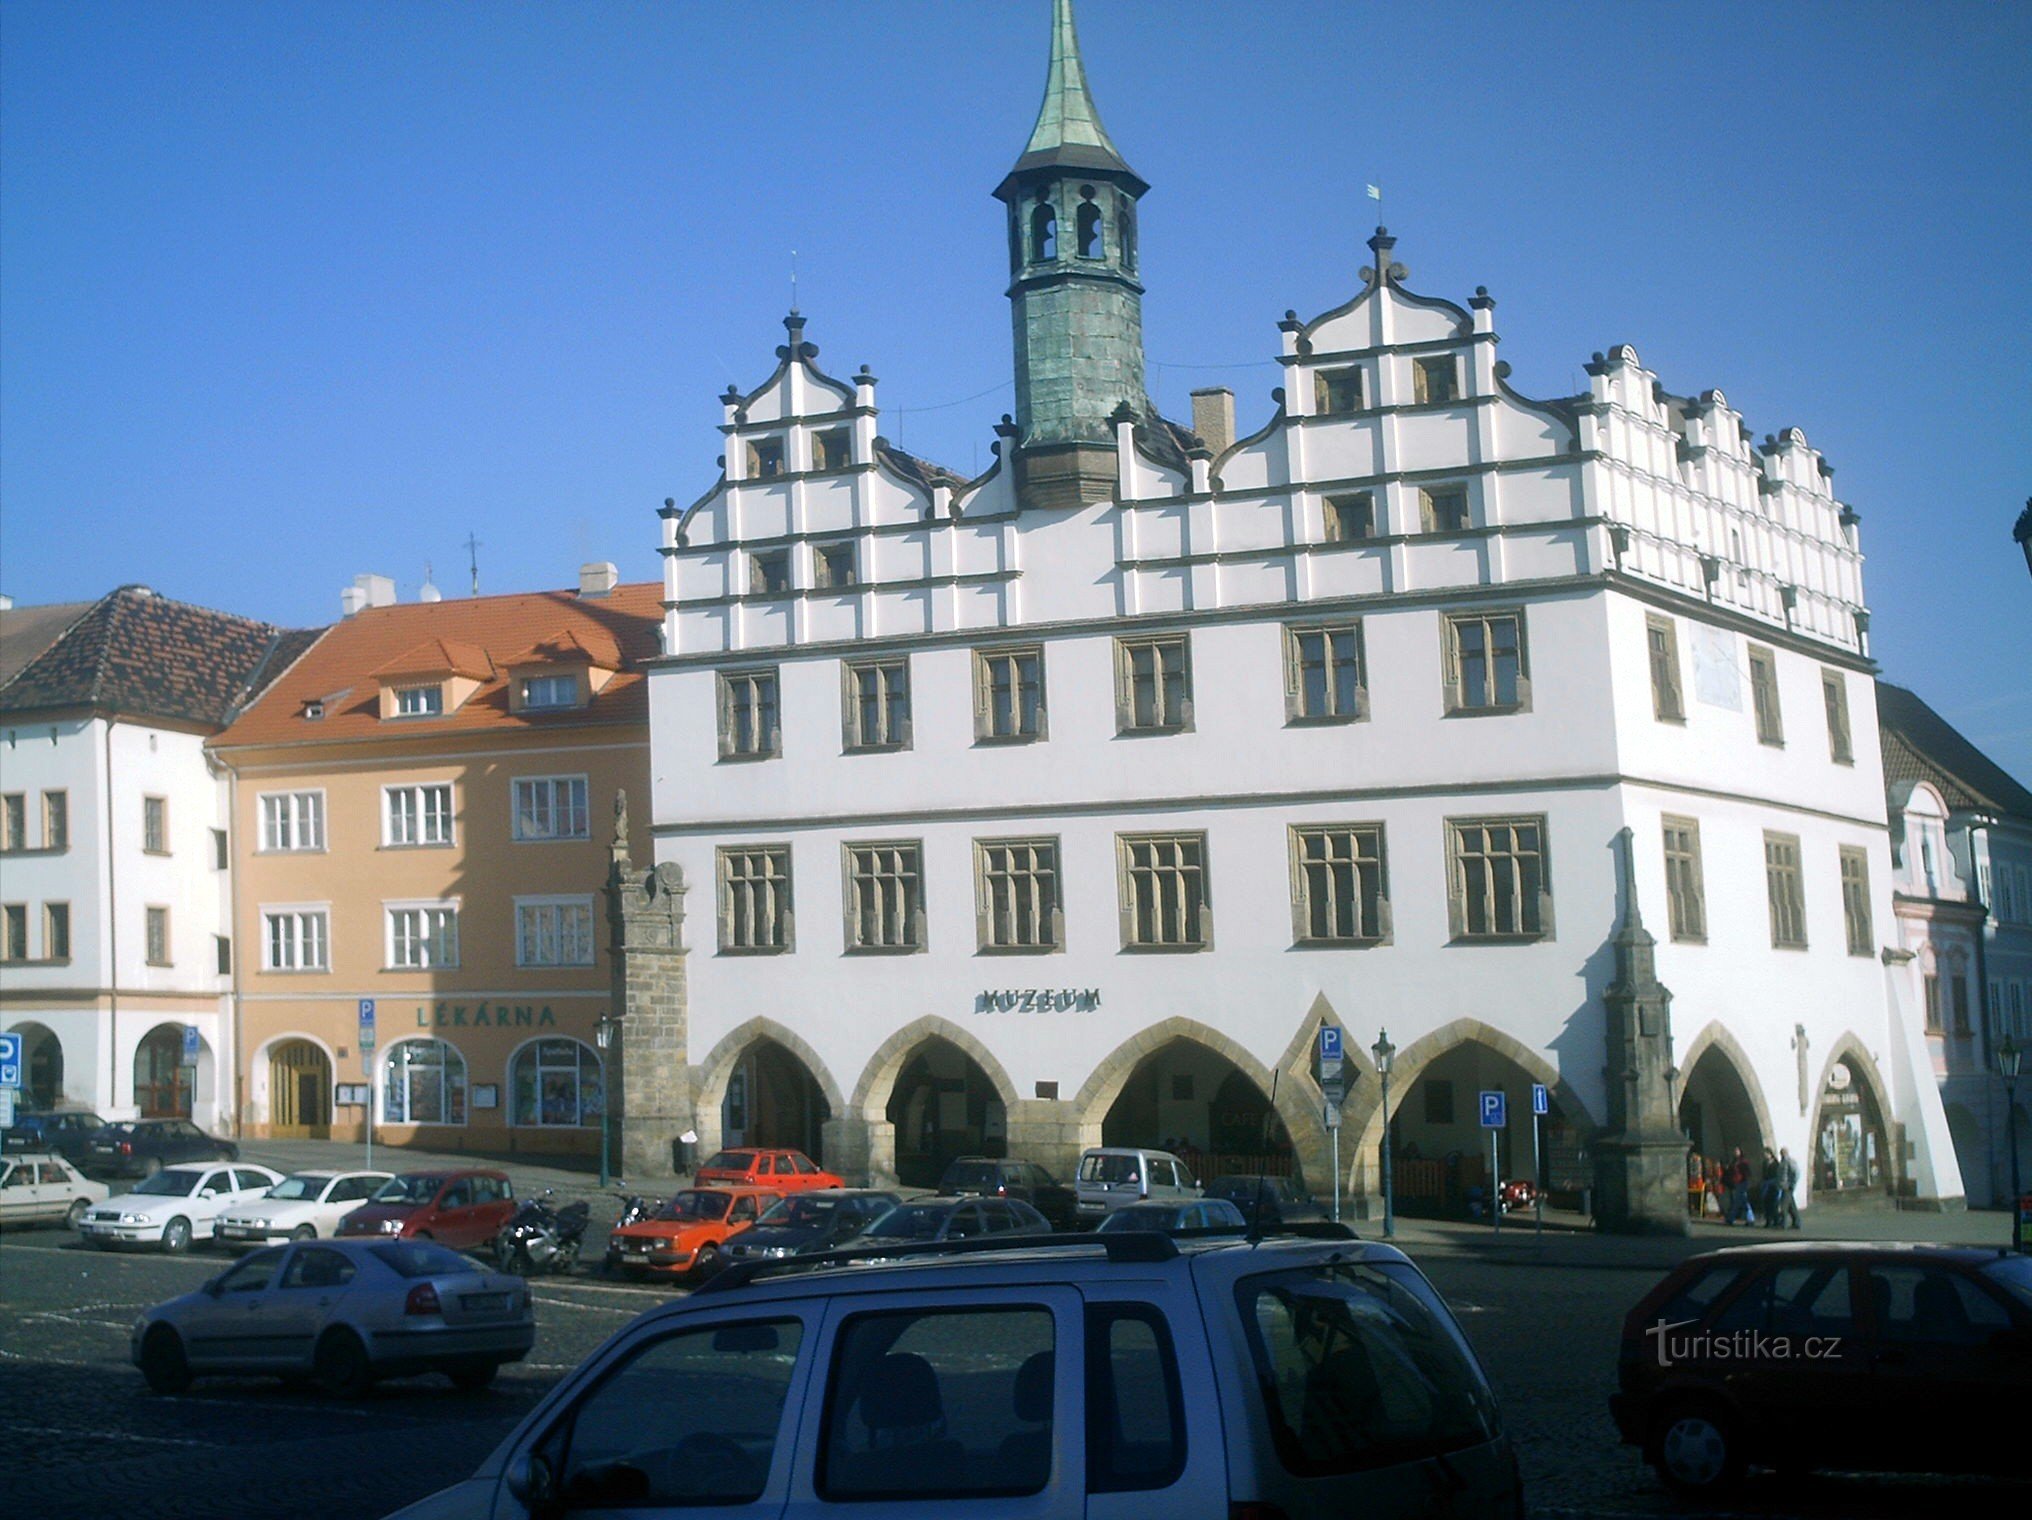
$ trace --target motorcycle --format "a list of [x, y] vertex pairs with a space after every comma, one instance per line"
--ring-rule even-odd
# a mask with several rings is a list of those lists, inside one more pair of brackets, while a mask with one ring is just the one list
[[1526, 1179], [1513, 1179], [1502, 1183], [1499, 1196], [1502, 1208], [1507, 1213], [1533, 1208], [1539, 1194], [1533, 1183]]
[[[641, 1195], [629, 1195], [624, 1200], [618, 1217], [612, 1228], [614, 1232], [657, 1215], [663, 1206], [662, 1200]], [[603, 1262], [603, 1271], [611, 1275], [619, 1269], [620, 1253], [614, 1245], [611, 1234]]]
[[495, 1241], [496, 1256], [503, 1269], [524, 1276], [542, 1273], [561, 1274], [569, 1271], [577, 1261], [588, 1224], [589, 1204], [579, 1200], [558, 1209], [552, 1205], [549, 1192], [525, 1200]]

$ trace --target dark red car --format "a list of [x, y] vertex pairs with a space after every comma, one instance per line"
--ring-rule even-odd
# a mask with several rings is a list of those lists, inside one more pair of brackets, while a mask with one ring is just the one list
[[469, 1170], [402, 1173], [381, 1186], [365, 1204], [342, 1217], [337, 1232], [338, 1236], [428, 1239], [461, 1251], [492, 1244], [517, 1210], [510, 1178], [496, 1170]]

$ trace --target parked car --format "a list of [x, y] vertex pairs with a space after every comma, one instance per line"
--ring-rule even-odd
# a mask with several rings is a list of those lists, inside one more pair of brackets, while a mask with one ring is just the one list
[[1205, 1197], [1225, 1199], [1236, 1206], [1246, 1219], [1256, 1223], [1260, 1213], [1260, 1223], [1266, 1229], [1277, 1229], [1286, 1223], [1314, 1222], [1326, 1219], [1329, 1212], [1302, 1190], [1293, 1177], [1261, 1174], [1231, 1174], [1218, 1177], [1205, 1184]]
[[17, 1112], [13, 1125], [0, 1134], [0, 1151], [47, 1152], [59, 1155], [73, 1166], [82, 1170], [90, 1140], [107, 1124], [97, 1113], [81, 1110]]
[[109, 1193], [105, 1185], [87, 1179], [63, 1157], [47, 1152], [22, 1152], [0, 1156], [0, 1226], [56, 1222], [75, 1230], [92, 1204], [104, 1202]]
[[170, 1164], [216, 1160], [237, 1161], [240, 1149], [233, 1142], [206, 1134], [188, 1119], [146, 1119], [122, 1123], [108, 1123], [90, 1134], [82, 1167], [92, 1177], [150, 1177]]
[[463, 1520], [572, 1511], [710, 1512], [827, 1516], [995, 1514], [1069, 1520], [1105, 1513], [1198, 1520], [1286, 1516], [1439, 1514], [1514, 1517], [1524, 1513], [1516, 1462], [1483, 1372], [1438, 1294], [1403, 1255], [1381, 1242], [1305, 1239], [1172, 1241], [1134, 1234], [1037, 1245], [1024, 1238], [967, 1242], [967, 1257], [937, 1256], [889, 1265], [832, 1265], [826, 1257], [732, 1267], [697, 1292], [643, 1314], [565, 1376], [469, 1479], [404, 1511], [398, 1520]]
[[681, 1190], [653, 1217], [615, 1229], [610, 1235], [607, 1262], [625, 1274], [708, 1275], [719, 1268], [726, 1241], [754, 1226], [762, 1214], [782, 1199], [782, 1194], [774, 1189], [705, 1187]]
[[724, 1254], [729, 1262], [757, 1259], [776, 1259], [832, 1249], [898, 1205], [901, 1195], [884, 1189], [828, 1189], [807, 1191], [789, 1195], [768, 1210], [754, 1226], [729, 1243]]
[[841, 1244], [843, 1249], [857, 1250], [957, 1240], [992, 1234], [1050, 1234], [1050, 1225], [1037, 1210], [1019, 1200], [979, 1197], [946, 1197], [928, 1195], [912, 1198], [879, 1216]]
[[258, 1250], [193, 1292], [146, 1310], [130, 1333], [130, 1358], [156, 1393], [181, 1393], [195, 1377], [210, 1374], [273, 1374], [287, 1378], [310, 1377], [334, 1395], [358, 1396], [379, 1378], [441, 1371], [461, 1388], [478, 1389], [492, 1381], [499, 1366], [526, 1357], [534, 1341], [533, 1299], [527, 1286], [515, 1278], [484, 1270], [469, 1259], [424, 1240], [302, 1241]]
[[2027, 1459], [2022, 1445], [1998, 1438], [1997, 1411], [2032, 1406], [2032, 1257], [1974, 1248], [1820, 1242], [1772, 1244], [1715, 1251], [1691, 1258], [1662, 1280], [1625, 1319], [1612, 1412], [1625, 1443], [1639, 1446], [1667, 1485], [1685, 1492], [1714, 1496], [1732, 1487], [1752, 1463], [1798, 1472], [1819, 1467], [2023, 1475]]
[[693, 1176], [696, 1186], [755, 1186], [771, 1188], [780, 1193], [813, 1188], [834, 1188], [844, 1186], [842, 1178], [823, 1170], [800, 1151], [788, 1149], [742, 1148], [720, 1151], [706, 1161]]
[[1206, 1229], [1242, 1229], [1247, 1222], [1241, 1212], [1228, 1200], [1209, 1198], [1186, 1203], [1156, 1202], [1131, 1204], [1108, 1214], [1096, 1228], [1103, 1231], [1146, 1230], [1169, 1234]]
[[227, 1248], [245, 1250], [287, 1239], [331, 1238], [343, 1216], [369, 1199], [393, 1175], [382, 1171], [343, 1171], [313, 1170], [291, 1174], [256, 1202], [228, 1210], [219, 1217], [215, 1238]]
[[1083, 1151], [1075, 1181], [1078, 1221], [1084, 1225], [1097, 1225], [1105, 1215], [1130, 1203], [1150, 1200], [1181, 1201], [1198, 1198], [1202, 1193], [1188, 1166], [1170, 1152], [1138, 1148], [1102, 1147]]
[[1077, 1221], [1075, 1189], [1058, 1181], [1042, 1165], [1015, 1158], [959, 1157], [949, 1164], [940, 1178], [935, 1192], [950, 1196], [974, 1194], [1018, 1198], [1036, 1208], [1058, 1231], [1075, 1229]]
[[101, 1249], [150, 1244], [174, 1255], [187, 1250], [194, 1240], [211, 1241], [219, 1215], [236, 1206], [254, 1201], [282, 1180], [281, 1175], [263, 1167], [238, 1162], [231, 1166], [176, 1166], [157, 1171], [130, 1191], [88, 1208], [78, 1226], [83, 1237]]
[[462, 1251], [491, 1245], [516, 1212], [512, 1183], [504, 1173], [485, 1169], [469, 1169], [444, 1172], [411, 1172], [396, 1175], [380, 1186], [368, 1201], [342, 1216], [336, 1234], [338, 1238], [373, 1236], [433, 1240]]

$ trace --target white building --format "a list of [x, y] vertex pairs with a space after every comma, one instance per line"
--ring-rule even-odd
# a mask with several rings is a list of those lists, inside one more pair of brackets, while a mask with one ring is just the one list
[[1637, 897], [1655, 933], [1678, 1062], [1672, 1099], [1698, 1149], [1791, 1147], [1817, 1196], [1848, 1189], [1952, 1202], [1963, 1192], [1922, 1033], [1896, 1011], [1890, 859], [1855, 514], [1831, 496], [1828, 469], [1796, 428], [1758, 443], [1721, 394], [1672, 395], [1625, 345], [1594, 356], [1587, 393], [1541, 402], [1509, 388], [1487, 292], [1462, 305], [1412, 293], [1386, 233], [1347, 305], [1279, 324], [1284, 381], [1265, 425], [1237, 440], [1226, 392], [1196, 396], [1194, 433], [1158, 418], [1143, 395], [1134, 176], [1099, 125], [1060, 0], [1044, 112], [1007, 180], [1019, 402], [986, 475], [963, 481], [880, 440], [875, 377], [829, 378], [795, 313], [774, 374], [726, 400], [724, 478], [665, 522], [666, 654], [651, 670], [654, 851], [690, 881], [689, 1032], [702, 1139], [820, 1143], [835, 1166], [922, 1178], [948, 1154], [1002, 1148], [1064, 1168], [1083, 1143], [1183, 1139], [1222, 1166], [1297, 1165], [1324, 1188], [1329, 1147], [1309, 1057], [1322, 1020], [1344, 1026], [1357, 1070], [1342, 1152], [1354, 1193], [1373, 1192], [1382, 1119], [1367, 1046], [1388, 1029], [1400, 1202], [1440, 1204], [1480, 1178], [1488, 1145], [1473, 1094], [1505, 1089], [1504, 1174], [1530, 1170], [1529, 1084], [1550, 1088], [1558, 1175], [1584, 1172], [1575, 1150], [1606, 1121], [1604, 1001], [1620, 899], [1615, 840], [1634, 830]]
[[[0, 1024], [24, 1036], [25, 1103], [91, 1108], [109, 1119], [181, 1114], [208, 1128], [229, 1129], [235, 1109], [230, 1028], [231, 919], [226, 784], [207, 761], [203, 740], [315, 637], [159, 597], [144, 587], [128, 585], [94, 602], [9, 609], [0, 614]], [[186, 1028], [198, 1031], [194, 1061], [186, 1050]]]

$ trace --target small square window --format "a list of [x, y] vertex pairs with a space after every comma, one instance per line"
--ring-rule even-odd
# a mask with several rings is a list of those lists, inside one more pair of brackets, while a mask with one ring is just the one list
[[833, 428], [813, 434], [813, 470], [818, 471], [833, 472], [847, 469], [851, 463], [851, 434], [848, 428]]
[[1422, 531], [1429, 533], [1456, 533], [1466, 531], [1470, 525], [1467, 491], [1462, 485], [1421, 489]]
[[817, 547], [814, 551], [814, 585], [822, 589], [850, 588], [857, 584], [854, 547], [850, 544], [832, 544]]
[[1389, 935], [1389, 911], [1383, 854], [1383, 832], [1381, 824], [1302, 826], [1291, 831], [1293, 936], [1298, 944], [1375, 943]]
[[1374, 493], [1365, 491], [1348, 495], [1328, 497], [1323, 501], [1323, 535], [1326, 542], [1335, 543], [1362, 541], [1374, 537], [1376, 532]]
[[1361, 371], [1356, 368], [1319, 371], [1315, 376], [1316, 411], [1321, 415], [1341, 415], [1356, 412], [1362, 408], [1362, 394]]
[[787, 549], [766, 552], [751, 552], [750, 557], [750, 592], [759, 596], [783, 596], [791, 591], [790, 557]]
[[1460, 396], [1457, 361], [1453, 355], [1440, 355], [1414, 359], [1414, 398], [1418, 404], [1436, 404], [1457, 401]]
[[779, 438], [751, 440], [747, 446], [748, 474], [751, 479], [768, 479], [780, 476], [785, 472], [785, 457], [783, 440]]

